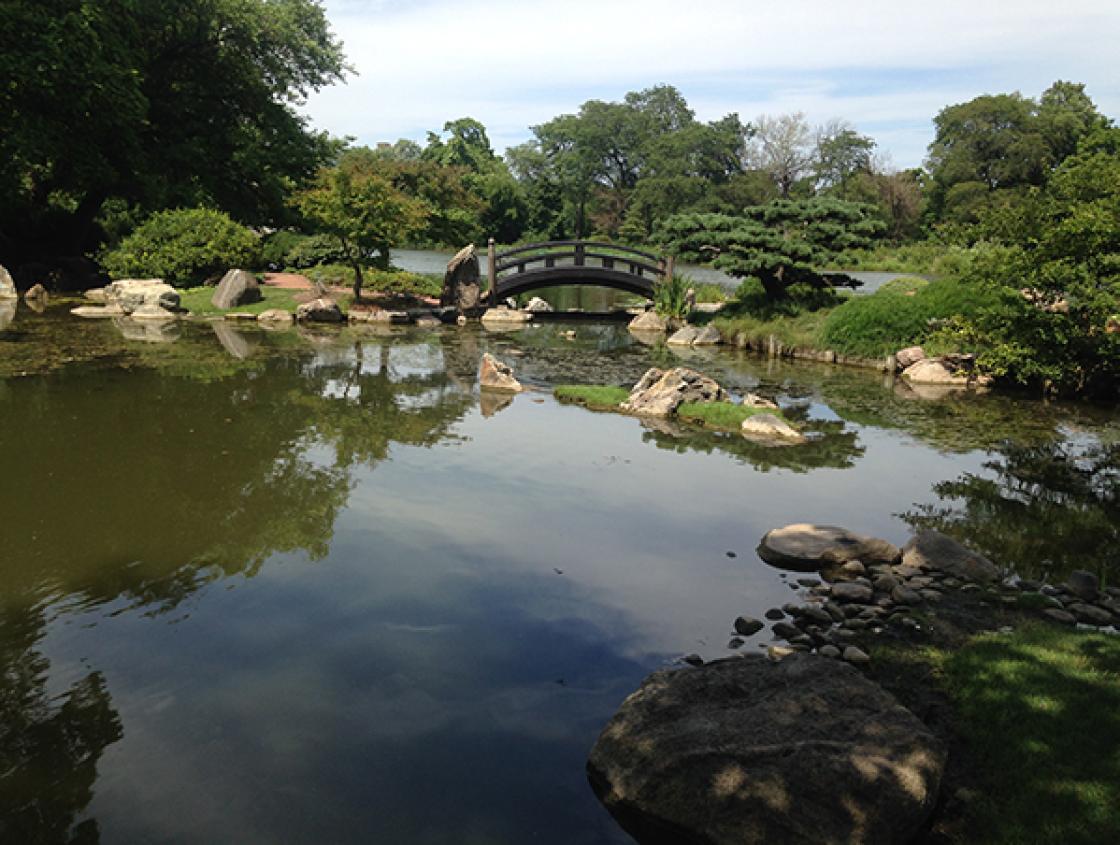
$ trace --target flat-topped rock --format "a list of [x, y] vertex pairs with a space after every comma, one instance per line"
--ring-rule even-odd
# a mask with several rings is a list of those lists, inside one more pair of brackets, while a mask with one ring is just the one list
[[72, 315], [88, 319], [111, 318], [124, 316], [125, 312], [115, 305], [98, 306], [94, 305], [90, 306], [78, 306], [69, 310]]
[[290, 312], [282, 309], [269, 309], [260, 313], [256, 318], [257, 322], [263, 325], [274, 327], [284, 327], [292, 325], [294, 318]]
[[685, 325], [679, 329], [668, 338], [666, 343], [675, 346], [691, 346], [700, 335], [700, 328], [689, 325]]
[[999, 579], [999, 570], [992, 562], [982, 555], [971, 550], [952, 538], [932, 529], [924, 529], [916, 534], [903, 548], [903, 564], [916, 570], [923, 569], [940, 572], [965, 580], [989, 583]]
[[[601, 800], [638, 841], [724, 844], [906, 842], [920, 829], [934, 807], [947, 754], [941, 743], [914, 715], [848, 663], [786, 649], [779, 660], [735, 657], [699, 667], [655, 672], [623, 704], [601, 733], [588, 759], [589, 778]], [[845, 651], [846, 659], [862, 663], [863, 652]]]
[[505, 306], [497, 306], [499, 307], [487, 309], [483, 314], [481, 318], [483, 323], [503, 324], [522, 324], [532, 321], [532, 314], [518, 310], [511, 309]]
[[772, 530], [764, 536], [757, 550], [760, 557], [769, 564], [783, 568], [808, 571], [830, 568], [852, 560], [859, 560], [866, 565], [879, 563], [892, 564], [899, 560], [901, 553], [897, 547], [884, 540], [857, 534], [840, 527], [799, 523]]

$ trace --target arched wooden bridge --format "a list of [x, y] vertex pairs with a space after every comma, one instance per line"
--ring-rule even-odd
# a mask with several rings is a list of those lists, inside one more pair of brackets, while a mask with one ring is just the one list
[[655, 284], [673, 275], [673, 258], [660, 256], [639, 249], [607, 243], [583, 241], [557, 241], [529, 244], [497, 253], [491, 238], [488, 249], [488, 273], [490, 305], [495, 304], [506, 298], [540, 288], [575, 285], [591, 285], [613, 288], [649, 298], [653, 297]]

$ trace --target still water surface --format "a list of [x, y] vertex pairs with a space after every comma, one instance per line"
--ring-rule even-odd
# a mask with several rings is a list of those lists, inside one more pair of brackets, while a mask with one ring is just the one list
[[[927, 401], [868, 372], [771, 362], [730, 351], [678, 353], [635, 343], [619, 325], [552, 324], [493, 334], [477, 328], [262, 332], [188, 323], [167, 344], [124, 339], [116, 326], [21, 311], [0, 336], [0, 509], [4, 522], [0, 572], [0, 841], [146, 842], [620, 843], [629, 841], [597, 803], [584, 778], [584, 760], [604, 722], [647, 673], [694, 652], [708, 658], [727, 656], [732, 621], [793, 599], [792, 577], [764, 565], [753, 551], [765, 530], [794, 520], [833, 523], [903, 542], [913, 520], [945, 507], [1025, 570], [1066, 565], [1047, 544], [1061, 524], [1041, 525], [1023, 489], [988, 499], [944, 499], [933, 485], [974, 477], [999, 490], [1002, 471], [1105, 459], [1102, 479], [1113, 478], [1118, 427], [1115, 411], [977, 396]], [[814, 435], [812, 445], [771, 451], [734, 436], [682, 430], [558, 404], [548, 388], [562, 382], [632, 383], [647, 367], [678, 362], [704, 369], [730, 388], [775, 396]], [[1114, 508], [1033, 473], [1044, 507], [1081, 514], [1067, 532], [1114, 544]], [[534, 390], [506, 402], [478, 394], [475, 373], [487, 349], [507, 361]]]

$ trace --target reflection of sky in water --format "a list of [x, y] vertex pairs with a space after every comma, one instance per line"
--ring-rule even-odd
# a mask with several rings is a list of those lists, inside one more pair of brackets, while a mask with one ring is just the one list
[[[636, 419], [561, 405], [543, 393], [527, 393], [488, 419], [474, 406], [431, 448], [389, 443], [387, 461], [351, 468], [351, 487], [325, 557], [311, 562], [303, 552], [272, 555], [256, 576], [225, 575], [160, 616], [123, 599], [70, 611], [48, 627], [41, 647], [52, 662], [51, 688], [60, 691], [91, 668], [103, 671], [125, 735], [105, 750], [88, 816], [97, 818], [104, 842], [627, 842], [593, 797], [583, 775], [586, 754], [606, 719], [647, 672], [689, 652], [725, 656], [733, 620], [794, 599], [788, 577], [758, 562], [753, 549], [767, 529], [793, 521], [829, 522], [901, 542], [909, 532], [895, 515], [930, 497], [931, 483], [979, 468], [985, 453], [944, 454], [901, 429], [845, 424], [860, 446], [847, 469], [757, 470], [736, 455], [660, 448]], [[366, 343], [358, 373], [411, 388], [375, 395], [405, 411], [460, 399], [480, 349], [408, 338]], [[851, 419], [826, 404], [855, 377], [840, 376], [836, 387], [798, 385], [797, 368], [708, 358], [730, 384], [806, 398], [813, 420]], [[510, 359], [518, 370], [541, 382], [567, 370], [584, 351], [563, 346]], [[333, 368], [318, 388], [327, 397], [346, 397], [356, 358], [351, 346], [316, 352], [317, 366]], [[584, 364], [612, 382], [649, 364], [647, 352], [632, 349]], [[311, 441], [301, 459], [325, 468], [336, 462], [335, 446]], [[870, 376], [855, 393], [879, 402], [884, 392]], [[456, 372], [450, 382], [422, 380], [445, 365]], [[883, 409], [846, 397], [864, 413]], [[903, 415], [935, 414], [908, 404]], [[354, 416], [377, 410], [354, 401]], [[528, 347], [527, 335], [503, 345]], [[487, 341], [466, 333], [463, 345]]]
[[278, 557], [254, 580], [229, 579], [192, 598], [169, 620], [128, 614], [98, 621], [95, 635], [71, 624], [47, 641], [55, 658], [83, 656], [108, 673], [111, 694], [125, 724], [125, 738], [107, 750], [92, 807], [107, 839], [294, 841], [334, 838], [413, 842], [521, 841], [600, 842], [619, 837], [583, 781], [583, 758], [605, 719], [648, 670], [692, 650], [710, 657], [725, 654], [732, 620], [793, 598], [780, 574], [758, 563], [752, 549], [766, 529], [794, 518], [836, 522], [900, 540], [904, 531], [889, 514], [926, 492], [929, 476], [952, 471], [949, 460], [932, 452], [909, 456], [912, 472], [896, 477], [891, 435], [865, 430], [872, 442], [859, 471], [755, 472], [721, 455], [675, 454], [642, 442], [639, 421], [533, 400], [529, 393], [492, 419], [473, 412], [454, 430], [470, 441], [427, 449], [395, 446], [388, 461], [359, 473], [326, 560], [308, 564], [297, 556]]

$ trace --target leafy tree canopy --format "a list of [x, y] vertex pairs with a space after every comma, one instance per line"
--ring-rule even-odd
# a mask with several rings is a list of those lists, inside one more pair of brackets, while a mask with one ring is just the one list
[[293, 204], [318, 232], [335, 237], [348, 262], [355, 272], [354, 297], [360, 299], [363, 280], [363, 265], [369, 263], [388, 269], [390, 250], [418, 233], [425, 224], [428, 209], [423, 201], [404, 192], [393, 183], [391, 175], [382, 170], [380, 161], [366, 149], [343, 154], [337, 166], [321, 169], [312, 184], [293, 195]]
[[868, 247], [885, 229], [870, 206], [828, 198], [815, 198], [810, 200], [777, 200], [765, 205], [748, 207], [739, 215], [700, 213], [676, 215], [667, 219], [660, 230], [659, 239], [666, 249], [685, 260], [709, 262], [733, 276], [758, 278], [771, 301], [788, 298], [795, 284], [818, 290], [826, 288], [832, 280], [822, 272], [841, 252]]
[[152, 209], [181, 205], [214, 204], [248, 222], [271, 222], [281, 215], [292, 180], [308, 176], [334, 149], [325, 136], [312, 132], [294, 108], [308, 93], [339, 79], [345, 71], [340, 44], [330, 32], [320, 0], [44, 0], [34, 3], [0, 0], [0, 122], [5, 128], [0, 137], [0, 257], [10, 261], [30, 252], [75, 254], [90, 246], [91, 225], [106, 199], [116, 196]]
[[1057, 81], [1036, 102], [1017, 93], [979, 96], [965, 103], [945, 107], [934, 119], [936, 135], [929, 148], [928, 165], [932, 178], [931, 209], [935, 221], [975, 222], [985, 208], [1017, 200], [1027, 188], [1044, 184], [1050, 172], [1075, 150], [1081, 138], [1106, 122], [1084, 91], [1083, 85]]

